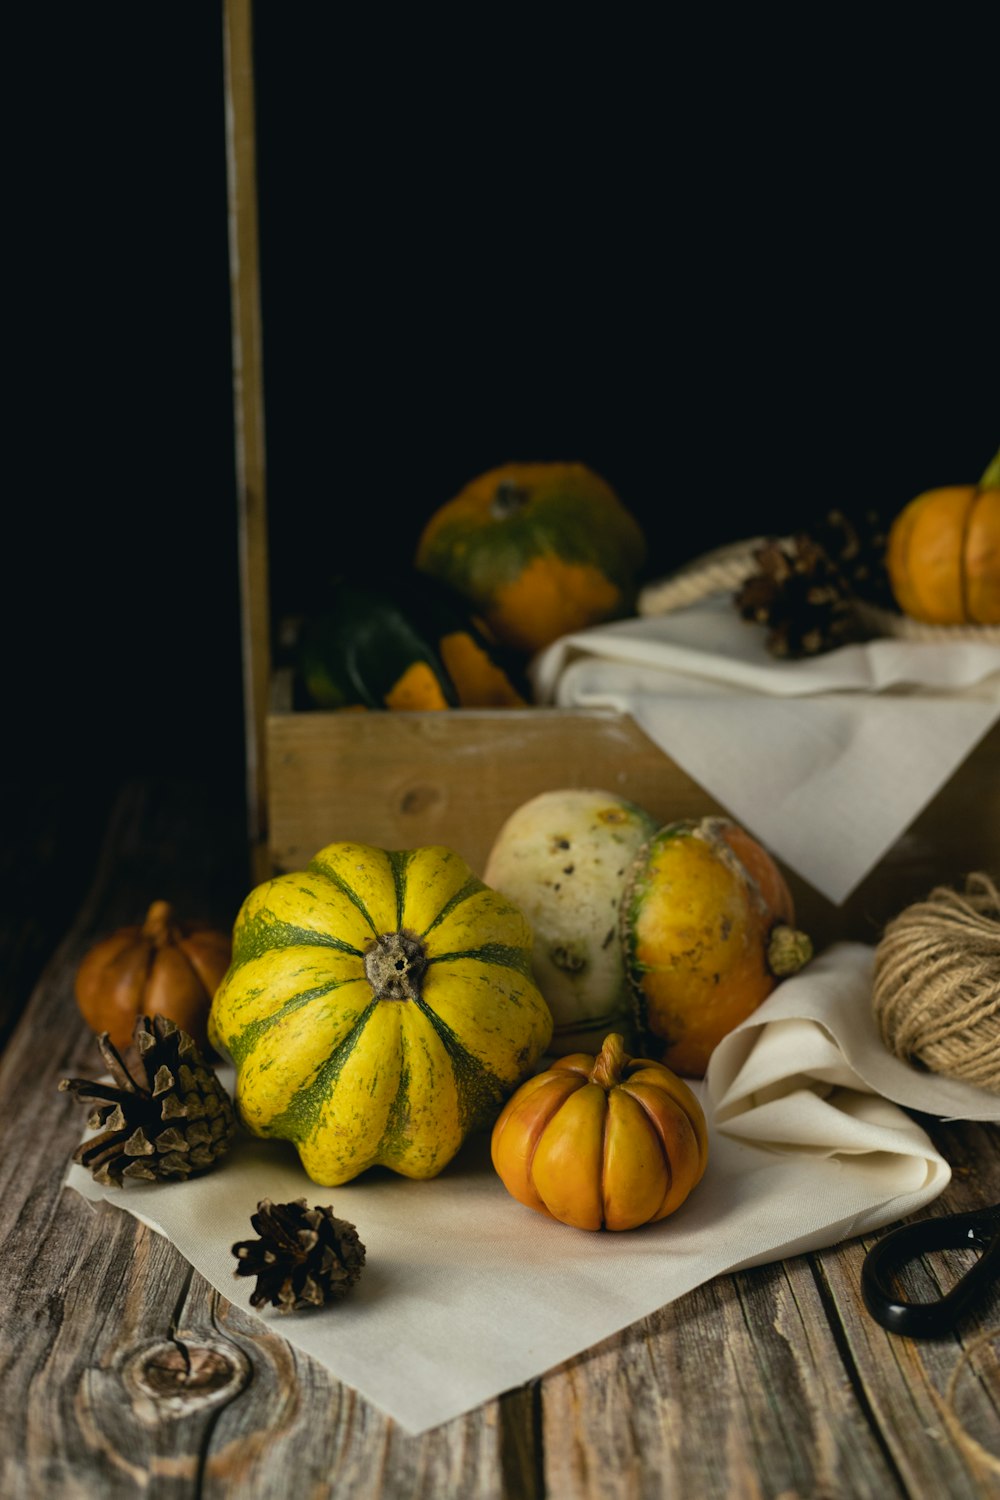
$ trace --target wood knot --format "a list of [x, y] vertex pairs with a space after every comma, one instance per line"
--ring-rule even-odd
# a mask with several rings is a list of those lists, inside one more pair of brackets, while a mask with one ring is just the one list
[[402, 797], [400, 803], [400, 812], [409, 815], [419, 815], [428, 811], [441, 801], [441, 790], [431, 785], [417, 785], [407, 790]]
[[238, 1347], [208, 1340], [194, 1345], [178, 1339], [153, 1342], [138, 1349], [127, 1359], [123, 1373], [124, 1382], [141, 1417], [158, 1421], [165, 1416], [180, 1417], [232, 1399], [247, 1383], [251, 1374], [249, 1361]]

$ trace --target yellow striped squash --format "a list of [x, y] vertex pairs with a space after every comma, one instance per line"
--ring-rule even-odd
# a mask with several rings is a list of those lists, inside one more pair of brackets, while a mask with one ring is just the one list
[[230, 1056], [237, 1068], [237, 1106], [243, 1122], [255, 1135], [292, 1140], [311, 1179], [325, 1186], [341, 1185], [376, 1164], [413, 1178], [432, 1178], [448, 1164], [469, 1132], [492, 1124], [509, 1094], [528, 1074], [551, 1040], [552, 1016], [531, 978], [531, 928], [517, 907], [476, 878], [457, 854], [441, 846], [394, 852], [342, 841], [323, 848], [303, 871], [279, 876], [253, 889], [240, 910], [233, 934], [233, 964], [213, 1000], [208, 1032], [213, 1045]]

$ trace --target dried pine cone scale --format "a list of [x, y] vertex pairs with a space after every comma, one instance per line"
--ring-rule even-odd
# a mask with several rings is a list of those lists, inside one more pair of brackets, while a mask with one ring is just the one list
[[261, 1238], [237, 1242], [231, 1249], [239, 1262], [234, 1274], [243, 1277], [257, 1276], [257, 1284], [250, 1297], [251, 1306], [258, 1307], [270, 1302], [282, 1313], [314, 1307], [344, 1297], [360, 1276], [366, 1252], [354, 1225], [335, 1216], [331, 1207], [309, 1207], [305, 1197], [286, 1204], [277, 1204], [268, 1199], [261, 1200], [250, 1222]]
[[733, 601], [743, 618], [769, 626], [767, 645], [774, 656], [796, 658], [815, 655], [861, 637], [852, 602], [852, 590], [822, 547], [805, 533], [798, 533], [787, 542], [768, 542], [753, 553], [758, 567], [737, 592]]
[[869, 509], [851, 516], [836, 508], [829, 511], [823, 519], [807, 528], [809, 535], [825, 552], [853, 594], [864, 601], [883, 607], [894, 607], [887, 565], [888, 524], [876, 509]]
[[121, 1186], [124, 1178], [149, 1181], [189, 1177], [210, 1167], [230, 1148], [235, 1134], [235, 1116], [232, 1103], [191, 1037], [164, 1016], [138, 1018], [133, 1040], [146, 1076], [146, 1087], [132, 1077], [106, 1032], [96, 1042], [114, 1083], [64, 1078], [58, 1087], [95, 1106], [87, 1123], [100, 1133], [80, 1144], [72, 1157], [102, 1184]]
[[768, 627], [766, 646], [776, 657], [795, 658], [813, 656], [868, 637], [857, 606], [861, 602], [890, 607], [892, 600], [886, 563], [887, 529], [877, 511], [869, 510], [853, 518], [837, 508], [809, 528], [784, 539], [768, 539], [753, 552], [756, 569], [735, 593], [734, 602], [743, 618]]

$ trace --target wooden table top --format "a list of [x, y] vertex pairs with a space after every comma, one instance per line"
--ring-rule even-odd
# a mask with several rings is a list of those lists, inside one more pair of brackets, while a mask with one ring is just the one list
[[[276, 1327], [229, 1305], [164, 1239], [114, 1207], [91, 1208], [61, 1184], [82, 1125], [79, 1107], [56, 1087], [63, 1076], [94, 1076], [100, 1059], [72, 999], [75, 966], [97, 936], [135, 919], [156, 896], [226, 926], [249, 885], [239, 818], [205, 787], [146, 781], [125, 787], [98, 839], [99, 806], [83, 819], [69, 856], [58, 817], [25, 825], [5, 859], [15, 918], [1, 945], [4, 1056], [0, 1059], [2, 1308], [0, 1371], [0, 1492], [5, 1497], [257, 1496], [418, 1497], [726, 1497], [1000, 1497], [1000, 1294], [997, 1289], [950, 1336], [918, 1342], [889, 1335], [868, 1316], [858, 1294], [868, 1239], [716, 1279], [544, 1376], [422, 1436], [412, 1436], [285, 1341]], [[968, 1209], [1000, 1201], [1000, 1128], [922, 1120], [955, 1173], [931, 1214]], [[967, 1252], [947, 1252], [911, 1269], [910, 1296], [933, 1297], [968, 1267]], [[66, 907], [76, 879], [82, 896], [74, 915]]]

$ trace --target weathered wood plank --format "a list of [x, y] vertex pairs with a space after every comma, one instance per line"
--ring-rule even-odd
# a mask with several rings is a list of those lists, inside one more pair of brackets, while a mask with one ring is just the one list
[[[322, 1495], [435, 1497], [529, 1495], [529, 1487], [503, 1485], [503, 1425], [495, 1402], [422, 1438], [412, 1438], [310, 1360], [295, 1353], [280, 1336], [231, 1306], [190, 1269], [167, 1242], [110, 1206], [92, 1210], [69, 1198], [58, 1211], [80, 1245], [58, 1294], [46, 1299], [41, 1326], [3, 1361], [5, 1430], [25, 1432], [25, 1453], [8, 1459], [2, 1492], [7, 1497], [91, 1493], [118, 1499], [155, 1485], [155, 1492], [224, 1496], [285, 1497], [291, 1473], [299, 1493]], [[38, 1271], [41, 1280], [68, 1251], [64, 1236], [56, 1234]]]
[[[1000, 1286], [995, 1286], [952, 1335], [916, 1341], [889, 1334], [868, 1316], [859, 1293], [863, 1257], [874, 1240], [856, 1240], [836, 1251], [827, 1251], [816, 1260], [841, 1327], [849, 1364], [862, 1387], [885, 1445], [912, 1495], [943, 1494], [953, 1498], [1000, 1494]], [[1000, 1131], [996, 1127], [923, 1121], [955, 1172], [947, 1192], [927, 1210], [932, 1215], [970, 1210], [1000, 1201]], [[913, 1300], [931, 1300], [948, 1288], [968, 1263], [968, 1257], [948, 1251], [916, 1262], [906, 1280], [906, 1295]], [[970, 1362], [959, 1405], [946, 1402], [949, 1382], [968, 1346], [992, 1329], [996, 1337], [981, 1344]], [[995, 1468], [978, 1458], [975, 1444], [992, 1456]]]
[[7, 1334], [0, 1348], [0, 1429], [23, 1436], [23, 1447], [4, 1452], [3, 1495], [135, 1494], [145, 1456], [134, 1432], [126, 1426], [112, 1456], [93, 1416], [95, 1395], [115, 1361], [146, 1339], [170, 1337], [171, 1316], [191, 1271], [171, 1247], [117, 1211], [94, 1213], [60, 1185], [82, 1125], [79, 1109], [56, 1088], [61, 1076], [92, 1073], [101, 1062], [73, 997], [73, 977], [81, 956], [97, 936], [135, 918], [155, 896], [165, 896], [216, 921], [230, 920], [245, 883], [242, 820], [218, 795], [174, 783], [128, 787], [115, 809], [92, 887], [72, 928], [55, 951], [0, 1062], [0, 1117], [4, 1122], [4, 1151], [0, 1153], [0, 1233], [4, 1270], [0, 1283], [0, 1321]]
[[[542, 1384], [544, 1463], [549, 1492], [577, 1500], [670, 1493], [746, 1497], [801, 1495], [880, 1497], [944, 1494], [962, 1500], [1000, 1495], [1000, 1287], [996, 1287], [955, 1336], [923, 1342], [887, 1334], [865, 1311], [860, 1294], [861, 1264], [873, 1238], [720, 1279], [549, 1375]], [[1000, 1200], [1000, 1130], [961, 1123], [946, 1125], [924, 1120], [955, 1169], [953, 1184], [929, 1212], [963, 1211]], [[968, 1253], [949, 1252], [914, 1263], [905, 1291], [912, 1299], [931, 1299], [945, 1291], [971, 1262]], [[974, 1343], [951, 1405], [946, 1400], [950, 1380]]]
[[545, 1470], [549, 1493], [572, 1500], [669, 1494], [723, 1496], [749, 1500], [764, 1496], [847, 1495], [885, 1499], [906, 1494], [845, 1375], [827, 1325], [808, 1257], [714, 1281], [548, 1377], [542, 1385]]

